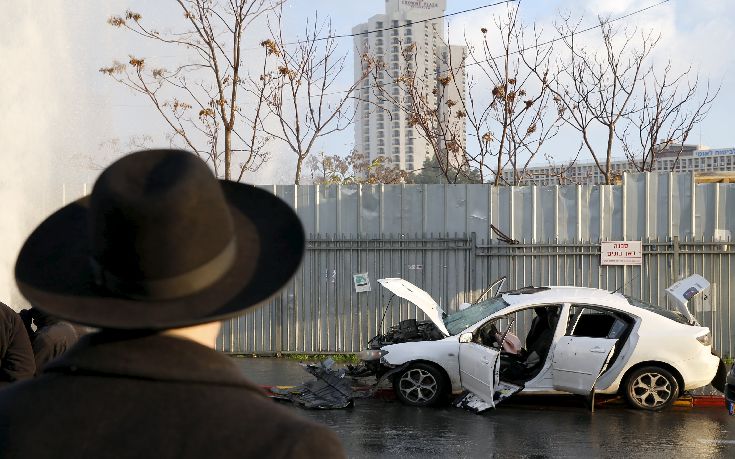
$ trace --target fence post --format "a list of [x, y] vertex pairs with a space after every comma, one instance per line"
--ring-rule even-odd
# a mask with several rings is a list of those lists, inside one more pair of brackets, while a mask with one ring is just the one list
[[477, 255], [476, 232], [470, 232], [470, 250], [468, 263], [469, 265], [469, 289], [471, 293], [469, 298], [465, 298], [465, 301], [469, 301], [470, 303], [474, 303], [476, 295], [476, 273]]
[[672, 236], [673, 244], [673, 248], [672, 271], [672, 278], [668, 285], [671, 285], [678, 280], [680, 276], [679, 267], [679, 257], [680, 251], [679, 240], [679, 236]]

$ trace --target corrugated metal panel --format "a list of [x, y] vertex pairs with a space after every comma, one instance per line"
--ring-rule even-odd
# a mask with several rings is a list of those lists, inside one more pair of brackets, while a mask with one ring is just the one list
[[[531, 285], [575, 285], [616, 289], [623, 286], [625, 292], [643, 299], [665, 303], [664, 289], [679, 277], [699, 272], [714, 284], [711, 309], [699, 300], [695, 306], [695, 315], [713, 330], [715, 346], [727, 355], [734, 355], [733, 317], [730, 308], [733, 295], [733, 246], [712, 242], [715, 229], [735, 230], [735, 184], [695, 184], [691, 173], [625, 174], [623, 185], [494, 187], [487, 185], [264, 186], [294, 206], [305, 227], [310, 240], [304, 264], [292, 283], [268, 305], [226, 323], [219, 344], [224, 351], [251, 353], [282, 352], [352, 352], [360, 350], [376, 332], [385, 312], [384, 328], [404, 318], [422, 315], [405, 303], [396, 303], [385, 309], [388, 298], [375, 281], [381, 277], [403, 277], [429, 291], [448, 312], [479, 293], [498, 276], [507, 275], [512, 287]], [[643, 240], [645, 264], [641, 267], [607, 267], [599, 265], [599, 240]], [[370, 274], [372, 292], [356, 294], [351, 275], [362, 272]], [[516, 246], [503, 245], [490, 230], [490, 223], [522, 244]], [[678, 240], [678, 260], [674, 260], [675, 236]], [[522, 333], [526, 319], [519, 321], [518, 331]]]

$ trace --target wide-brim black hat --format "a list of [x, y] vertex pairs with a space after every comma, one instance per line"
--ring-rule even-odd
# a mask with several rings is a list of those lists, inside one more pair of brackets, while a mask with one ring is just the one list
[[271, 298], [290, 280], [300, 265], [304, 249], [304, 232], [298, 217], [288, 204], [270, 193], [250, 185], [216, 179], [204, 162], [191, 153], [175, 150], [151, 150], [130, 154], [111, 165], [100, 175], [91, 194], [62, 208], [43, 221], [31, 234], [21, 249], [15, 268], [16, 281], [22, 294], [36, 307], [50, 314], [72, 322], [101, 328], [151, 330], [181, 327], [228, 318]]

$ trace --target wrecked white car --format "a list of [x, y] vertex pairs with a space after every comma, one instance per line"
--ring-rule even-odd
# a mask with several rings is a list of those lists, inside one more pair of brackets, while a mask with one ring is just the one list
[[[598, 289], [575, 287], [531, 287], [500, 293], [494, 297], [447, 315], [427, 293], [409, 282], [399, 278], [378, 279], [382, 286], [419, 307], [431, 321], [404, 320], [384, 334], [374, 337], [360, 356], [366, 368], [380, 378], [390, 377], [397, 397], [405, 404], [417, 406], [435, 405], [450, 393], [469, 391], [491, 407], [516, 392], [562, 392], [585, 395], [621, 393], [633, 407], [648, 410], [660, 410], [672, 404], [682, 392], [709, 384], [722, 364], [720, 358], [712, 353], [709, 329], [698, 325], [687, 309], [674, 312], [620, 294]], [[523, 336], [512, 339], [509, 332], [516, 318], [532, 319], [529, 331]]]

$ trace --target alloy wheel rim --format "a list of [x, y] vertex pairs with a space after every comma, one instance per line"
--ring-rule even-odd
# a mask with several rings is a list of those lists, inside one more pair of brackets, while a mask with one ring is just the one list
[[648, 372], [640, 375], [634, 380], [630, 388], [630, 392], [632, 397], [638, 405], [647, 408], [654, 408], [659, 407], [667, 403], [670, 399], [672, 395], [672, 389], [668, 378], [657, 372]]
[[399, 381], [399, 389], [404, 398], [414, 403], [424, 403], [429, 401], [437, 394], [437, 381], [431, 373], [422, 369], [411, 369], [403, 374]]

